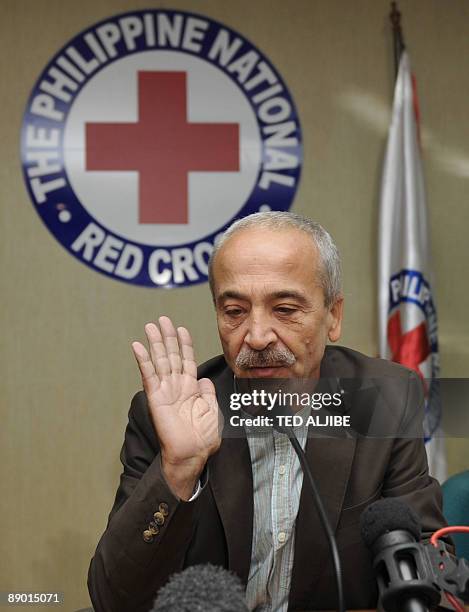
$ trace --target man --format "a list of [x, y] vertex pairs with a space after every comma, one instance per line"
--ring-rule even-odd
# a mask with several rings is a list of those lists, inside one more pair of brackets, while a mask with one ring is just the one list
[[[444, 525], [439, 487], [428, 475], [423, 439], [401, 435], [421, 406], [422, 396], [414, 374], [404, 368], [339, 347], [325, 347], [340, 338], [343, 309], [339, 257], [329, 234], [319, 225], [292, 213], [258, 213], [234, 223], [218, 243], [210, 262], [210, 281], [224, 356], [214, 358], [199, 368], [199, 379], [189, 330], [175, 327], [167, 316], [145, 326], [150, 351], [137, 341], [132, 345], [145, 389], [133, 398], [121, 459], [124, 469], [109, 523], [90, 566], [89, 589], [96, 612], [148, 612], [157, 591], [173, 573], [193, 564], [209, 562], [235, 571], [245, 583], [248, 607], [262, 611], [333, 609], [337, 606], [334, 577], [328, 546], [308, 486], [303, 487], [302, 471], [286, 436], [271, 429], [267, 435], [239, 437], [230, 423], [229, 397], [242, 379], [288, 379], [375, 380], [345, 402], [342, 410], [367, 423], [380, 419], [378, 408], [385, 407], [386, 431], [380, 437], [309, 437], [304, 427], [297, 430], [336, 535], [343, 568], [346, 603], [350, 609], [376, 606], [376, 590], [369, 553], [361, 542], [359, 521], [362, 510], [382, 496], [399, 496], [419, 513], [426, 533]], [[226, 424], [221, 435], [220, 411]]]

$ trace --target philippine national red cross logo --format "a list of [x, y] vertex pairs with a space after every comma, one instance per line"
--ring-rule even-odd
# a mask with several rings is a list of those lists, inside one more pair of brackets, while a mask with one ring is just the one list
[[300, 176], [302, 157], [301, 130], [294, 102], [282, 77], [264, 54], [237, 32], [209, 18], [185, 12], [152, 9], [113, 16], [89, 27], [64, 45], [43, 70], [26, 105], [21, 136], [23, 170], [27, 189], [38, 214], [57, 240], [77, 259], [100, 273], [125, 282], [152, 287], [174, 287], [207, 281], [207, 263], [217, 236], [237, 218], [263, 210], [287, 210], [293, 202]]

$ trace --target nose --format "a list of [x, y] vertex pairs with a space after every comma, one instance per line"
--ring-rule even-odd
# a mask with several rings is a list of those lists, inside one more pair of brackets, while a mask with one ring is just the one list
[[267, 317], [252, 314], [248, 322], [248, 330], [244, 340], [245, 342], [251, 349], [259, 351], [264, 349], [277, 341], [277, 336]]

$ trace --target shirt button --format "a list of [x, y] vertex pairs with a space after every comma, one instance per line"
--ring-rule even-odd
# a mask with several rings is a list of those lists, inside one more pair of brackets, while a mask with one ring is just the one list
[[278, 470], [280, 475], [284, 475], [286, 471], [285, 465], [280, 465]]
[[278, 540], [280, 543], [284, 543], [286, 539], [286, 533], [282, 531], [278, 533]]

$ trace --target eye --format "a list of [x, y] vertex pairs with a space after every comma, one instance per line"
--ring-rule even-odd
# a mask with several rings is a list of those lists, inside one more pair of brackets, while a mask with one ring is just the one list
[[237, 307], [230, 307], [225, 309], [225, 315], [229, 317], [235, 318], [240, 317], [243, 313], [244, 312], [241, 308]]
[[281, 315], [285, 315], [286, 316], [295, 314], [298, 310], [296, 307], [290, 306], [279, 306], [275, 307], [275, 312]]

